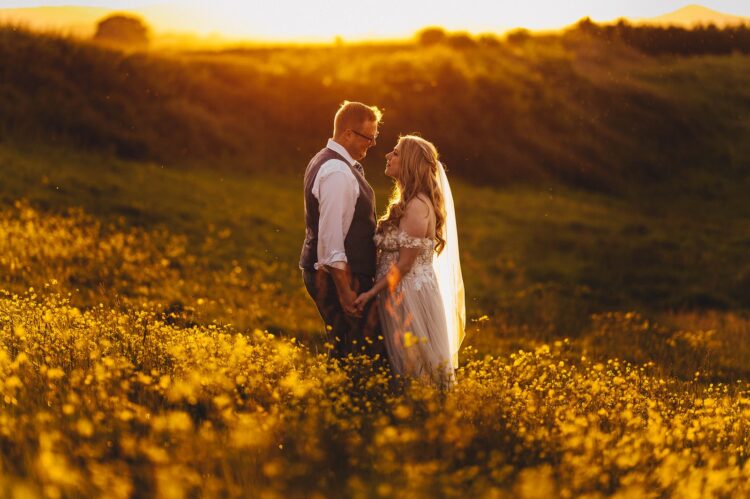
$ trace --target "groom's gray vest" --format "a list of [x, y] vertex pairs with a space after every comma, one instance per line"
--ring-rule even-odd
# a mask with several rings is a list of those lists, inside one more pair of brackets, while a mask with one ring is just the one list
[[356, 202], [353, 219], [344, 241], [345, 252], [351, 273], [375, 276], [375, 268], [376, 250], [373, 238], [376, 227], [375, 202], [375, 196], [372, 188], [360, 172], [338, 153], [328, 148], [324, 148], [312, 158], [306, 169], [304, 179], [304, 190], [306, 233], [299, 264], [301, 268], [308, 270], [315, 270], [314, 265], [317, 261], [317, 250], [319, 219], [319, 203], [317, 199], [312, 193], [312, 187], [320, 169], [325, 162], [332, 159], [339, 159], [349, 166], [359, 185], [359, 195]]

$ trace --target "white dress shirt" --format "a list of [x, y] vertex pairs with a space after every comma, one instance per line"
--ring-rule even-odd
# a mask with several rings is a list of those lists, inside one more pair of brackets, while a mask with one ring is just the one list
[[[339, 159], [332, 159], [325, 162], [319, 170], [312, 187], [312, 193], [319, 202], [319, 217], [317, 251], [318, 260], [314, 265], [315, 269], [323, 268], [327, 265], [339, 269], [345, 269], [347, 262], [345, 251], [344, 241], [353, 219], [356, 202], [359, 195], [359, 185], [349, 165]], [[352, 165], [357, 163], [350, 155], [345, 148], [330, 138], [327, 143], [327, 147], [341, 155]]]

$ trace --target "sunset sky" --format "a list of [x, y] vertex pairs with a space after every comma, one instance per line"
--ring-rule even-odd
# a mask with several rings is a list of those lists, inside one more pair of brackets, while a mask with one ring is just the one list
[[[347, 39], [361, 39], [371, 37], [403, 37], [427, 25], [441, 25], [451, 30], [486, 31], [498, 32], [517, 27], [533, 29], [554, 29], [570, 24], [587, 15], [597, 21], [608, 21], [619, 17], [640, 18], [661, 15], [685, 6], [689, 0], [519, 0], [412, 1], [408, 0], [327, 0], [323, 1], [299, 0], [214, 0], [210, 1], [188, 0], [78, 0], [14, 1], [0, 0], [0, 8], [76, 5], [140, 11], [158, 30], [187, 31], [205, 35], [214, 33], [232, 37], [251, 37], [273, 39], [328, 39], [337, 35]], [[750, 0], [703, 0], [700, 5], [728, 14], [750, 17]]]

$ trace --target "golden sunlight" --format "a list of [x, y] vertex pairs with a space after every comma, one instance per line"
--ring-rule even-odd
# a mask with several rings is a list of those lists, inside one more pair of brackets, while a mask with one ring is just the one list
[[365, 2], [359, 4], [346, 0], [333, 0], [325, 2], [302, 2], [291, 0], [281, 0], [267, 4], [261, 8], [253, 3], [239, 5], [231, 0], [213, 2], [210, 12], [195, 12], [181, 18], [179, 28], [187, 29], [191, 23], [193, 29], [208, 32], [217, 32], [227, 36], [284, 39], [302, 39], [317, 40], [340, 36], [346, 39], [387, 38], [408, 36], [426, 25], [439, 25], [451, 30], [488, 31], [502, 31], [521, 25], [534, 29], [555, 28], [576, 20], [568, 12], [552, 3], [551, 8], [541, 10], [534, 4], [519, 4], [512, 6], [489, 2], [480, 9], [460, 5], [453, 2], [437, 3], [427, 6], [420, 2], [405, 2], [397, 0], [383, 0], [375, 3]]
[[180, 1], [140, 9], [156, 26], [165, 29], [244, 38], [309, 41], [323, 41], [339, 36], [349, 40], [408, 37], [425, 26], [441, 26], [449, 30], [464, 30], [472, 32], [502, 32], [521, 27], [534, 30], [549, 30], [562, 28], [586, 16], [599, 20], [608, 20], [623, 16], [640, 16], [657, 15], [683, 5], [680, 0], [655, 2], [660, 5], [656, 8], [638, 0], [629, 6], [608, 5], [588, 0], [574, 0], [564, 3], [551, 0], [537, 0], [525, 2], [505, 2], [485, 0], [469, 0], [464, 2], [383, 0], [376, 2], [355, 2], [351, 0], [328, 0], [324, 2], [314, 2], [302, 0], [278, 0], [261, 5], [257, 2], [239, 2], [235, 0], [216, 0], [207, 8], [196, 2]]
[[[572, 0], [563, 3], [553, 0], [533, 0], [525, 2], [512, 2], [492, 0], [468, 0], [463, 2], [383, 0], [376, 2], [345, 0], [328, 0], [321, 2], [298, 0], [276, 0], [272, 2], [217, 0], [210, 3], [185, 0], [162, 2], [154, 0], [67, 1], [47, 0], [24, 2], [22, 8], [7, 9], [2, 7], [19, 7], [17, 3], [0, 1], [0, 17], [12, 17], [36, 25], [41, 18], [58, 20], [60, 26], [64, 17], [76, 18], [79, 25], [106, 10], [126, 10], [142, 15], [157, 32], [184, 33], [259, 40], [329, 41], [335, 37], [353, 41], [389, 38], [404, 38], [427, 26], [441, 26], [449, 30], [463, 30], [475, 33], [486, 32], [502, 32], [521, 27], [533, 30], [556, 30], [587, 16], [597, 21], [608, 21], [619, 18], [642, 19], [662, 15], [685, 6], [684, 0], [634, 0], [624, 5], [620, 2], [596, 2], [589, 0]], [[742, 16], [750, 16], [750, 7], [739, 0], [706, 0], [701, 3], [709, 8]]]

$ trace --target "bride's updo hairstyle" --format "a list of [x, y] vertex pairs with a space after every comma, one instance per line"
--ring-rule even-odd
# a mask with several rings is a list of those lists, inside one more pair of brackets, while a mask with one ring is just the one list
[[439, 254], [445, 246], [444, 229], [446, 217], [443, 194], [440, 185], [438, 165], [438, 153], [436, 147], [430, 142], [413, 134], [399, 137], [400, 168], [386, 212], [378, 221], [378, 232], [382, 232], [386, 226], [398, 227], [399, 222], [405, 211], [407, 204], [419, 194], [423, 194], [431, 201], [436, 217], [435, 237], [436, 241], [435, 251]]

